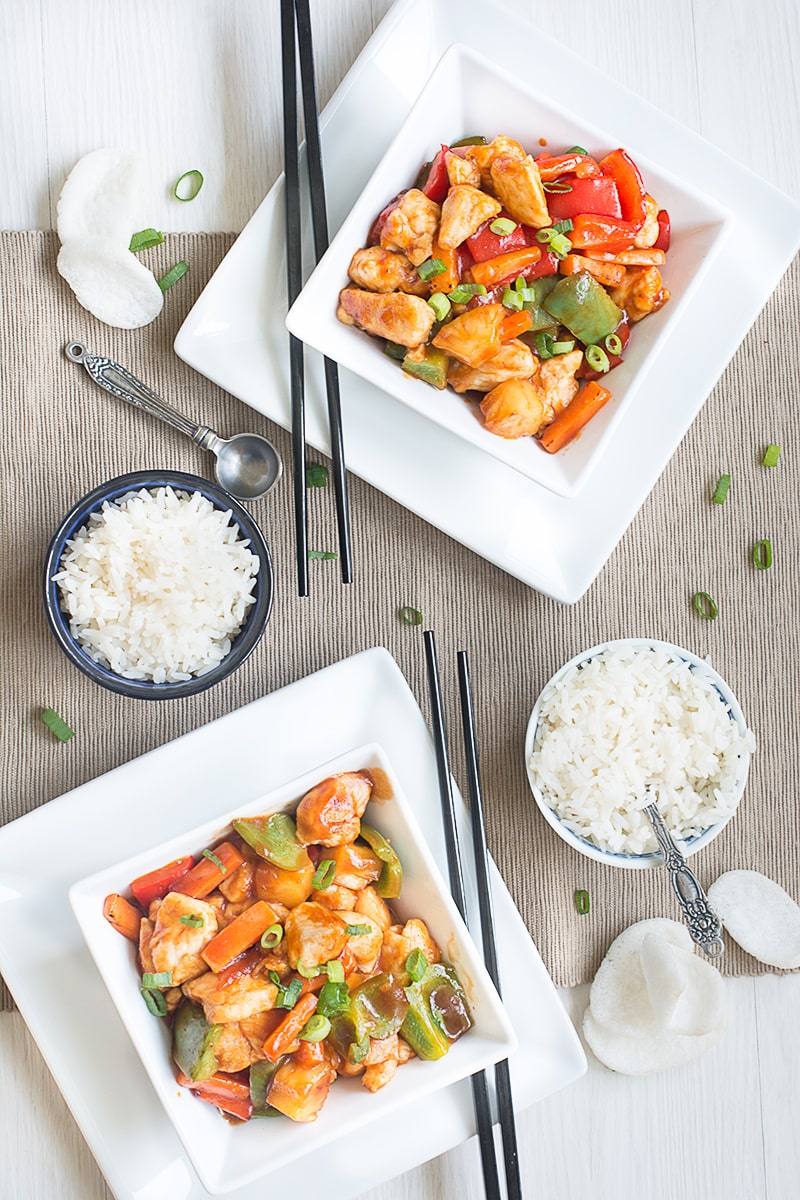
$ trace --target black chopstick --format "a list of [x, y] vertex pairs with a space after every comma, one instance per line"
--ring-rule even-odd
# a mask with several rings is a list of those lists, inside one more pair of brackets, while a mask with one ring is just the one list
[[[467, 769], [473, 849], [475, 864], [484, 957], [486, 968], [499, 995], [501, 991], [494, 927], [494, 920], [485, 821], [479, 767], [476, 732], [467, 651], [458, 651], [457, 660], [463, 734]], [[522, 1200], [522, 1190], [508, 1059], [495, 1064], [495, 1082], [504, 1156], [507, 1195], [510, 1200]]]
[[[424, 640], [436, 758], [451, 890], [455, 903], [465, 922], [468, 918], [455, 817], [448, 750], [434, 635], [429, 629], [423, 636]], [[480, 1071], [471, 1077], [481, 1155], [486, 1200], [501, 1200], [501, 1193], [486, 1072]]]
[[[284, 145], [285, 197], [288, 302], [290, 308], [299, 293], [302, 285], [302, 265], [299, 170], [297, 127], [298, 118], [294, 0], [281, 0], [281, 30]], [[297, 581], [299, 597], [308, 597], [308, 546], [307, 535], [304, 382], [303, 343], [290, 333], [290, 379], [293, 485]]]
[[[328, 232], [324, 177], [318, 116], [312, 30], [308, 0], [295, 0], [295, 6], [309, 177], [315, 257], [318, 262], [328, 248]], [[342, 582], [352, 583], [352, 564], [347, 487], [339, 385], [338, 366], [333, 360], [324, 357], [324, 366], [338, 533], [339, 554]]]

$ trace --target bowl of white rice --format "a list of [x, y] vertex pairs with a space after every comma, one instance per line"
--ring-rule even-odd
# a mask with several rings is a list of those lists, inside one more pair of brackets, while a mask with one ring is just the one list
[[94, 681], [117, 693], [143, 699], [167, 699], [195, 695], [227, 677], [248, 658], [264, 633], [273, 602], [273, 574], [270, 553], [255, 519], [219, 485], [193, 475], [174, 471], [151, 471], [126, 474], [99, 486], [74, 505], [61, 522], [49, 545], [43, 572], [44, 604], [50, 628], [68, 659]]
[[672, 835], [688, 857], [705, 846], [728, 824], [741, 798], [755, 741], [733, 692], [708, 662], [675, 645], [651, 639], [626, 639], [604, 643], [574, 657], [549, 680], [533, 708], [525, 740], [525, 761], [532, 793], [545, 819], [570, 846], [593, 859], [622, 868], [646, 868], [662, 861], [644, 806], [655, 801]]

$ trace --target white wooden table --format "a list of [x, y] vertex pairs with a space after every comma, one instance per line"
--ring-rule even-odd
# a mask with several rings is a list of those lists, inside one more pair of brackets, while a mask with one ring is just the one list
[[[165, 229], [239, 230], [270, 187], [281, 166], [278, 0], [5, 0], [0, 8], [0, 111], [3, 115], [0, 225], [13, 229], [54, 227], [56, 198], [67, 171], [82, 153], [103, 145], [125, 144], [143, 149], [153, 181], [145, 222]], [[694, 1065], [641, 1080], [614, 1075], [592, 1060], [585, 1079], [523, 1115], [519, 1123], [526, 1195], [541, 1200], [786, 1200], [800, 1196], [800, 1140], [797, 1136], [800, 976], [729, 981], [730, 1027], [723, 1043]], [[800, 22], [796, 0], [670, 0], [567, 0], [559, 6], [540, 0], [500, 0], [511, 10], [528, 14], [580, 54], [800, 200], [800, 103], [795, 66], [800, 59]], [[0, 1200], [100, 1200], [110, 1193], [18, 1014], [3, 1014], [0, 1025]], [[326, 101], [385, 12], [391, 0], [318, 0], [312, 5], [321, 101]], [[373, 1200], [482, 1196], [477, 1149], [474, 1142], [364, 1195]], [[197, 166], [205, 172], [206, 186], [191, 206], [168, 202], [165, 186], [180, 170]], [[576, 1021], [586, 1005], [586, 988], [562, 995]], [[414, 31], [409, 30], [408, 53], [414, 53]]]

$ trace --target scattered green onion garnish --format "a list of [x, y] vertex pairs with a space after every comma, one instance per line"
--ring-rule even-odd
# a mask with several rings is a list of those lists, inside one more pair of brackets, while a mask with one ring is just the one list
[[328, 1018], [315, 1012], [309, 1019], [299, 1034], [299, 1040], [315, 1043], [322, 1041], [331, 1032], [331, 1023]]
[[718, 615], [718, 607], [712, 596], [706, 590], [695, 593], [693, 600], [694, 606], [699, 615], [705, 619], [710, 620], [716, 619]]
[[338, 559], [338, 553], [334, 551], [308, 550], [308, 560], [321, 560], [328, 561]]
[[167, 1003], [163, 994], [159, 990], [154, 991], [142, 986], [140, 991], [150, 1013], [157, 1017], [164, 1017], [167, 1013]]
[[522, 292], [507, 287], [503, 293], [502, 297], [502, 301], [503, 306], [513, 311], [521, 311], [524, 303]]
[[305, 482], [307, 488], [315, 488], [327, 486], [329, 475], [328, 467], [322, 464], [315, 463], [306, 467]]
[[585, 354], [586, 363], [594, 370], [604, 373], [610, 369], [610, 365], [608, 357], [603, 349], [599, 346], [594, 344], [586, 347]]
[[312, 888], [318, 890], [326, 890], [333, 884], [336, 874], [337, 869], [335, 861], [330, 859], [323, 859], [319, 863], [312, 879]]
[[180, 916], [179, 921], [182, 925], [192, 928], [201, 928], [204, 924], [204, 917], [198, 914], [185, 914]]
[[584, 915], [589, 913], [590, 909], [590, 899], [588, 891], [583, 889], [575, 890], [574, 899], [576, 908], [579, 914]]
[[723, 474], [719, 479], [712, 497], [713, 503], [720, 505], [725, 503], [730, 487], [731, 477], [727, 474]]
[[164, 234], [152, 228], [147, 228], [132, 235], [129, 246], [130, 252], [134, 253], [151, 248], [164, 242]]
[[490, 225], [491, 232], [500, 235], [507, 235], [512, 233], [517, 227], [517, 223], [510, 219], [503, 217], [497, 217]]
[[776, 444], [770, 443], [767, 447], [762, 462], [765, 467], [775, 467], [779, 461], [780, 453], [780, 446]]
[[550, 182], [543, 182], [542, 186], [545, 192], [554, 193], [569, 193], [572, 189], [572, 185], [563, 180], [557, 180]]
[[273, 924], [265, 931], [260, 940], [260, 944], [263, 949], [270, 950], [275, 948], [283, 941], [284, 932], [283, 928], [279, 923]]
[[572, 220], [568, 218], [555, 222], [552, 228], [558, 234], [565, 234], [573, 230], [574, 226]]
[[[178, 179], [173, 188], [173, 195], [178, 201], [187, 202], [193, 200], [198, 194], [202, 187], [204, 182], [204, 178], [201, 172], [195, 168], [186, 172]], [[185, 182], [187, 186], [182, 186]]]
[[773, 558], [773, 554], [770, 539], [764, 538], [754, 545], [752, 553], [753, 562], [757, 569], [762, 570], [768, 569], [772, 566]]
[[330, 1017], [347, 1010], [350, 1003], [350, 995], [347, 986], [343, 981], [331, 981], [324, 984], [319, 993], [318, 1005], [316, 1010], [319, 1015]]
[[216, 866], [221, 871], [223, 875], [227, 874], [227, 869], [226, 867], [215, 853], [208, 849], [203, 849], [202, 856], [206, 858]]
[[616, 333], [611, 333], [605, 337], [605, 345], [607, 352], [615, 356], [619, 356], [622, 352], [623, 347], [621, 339]]
[[541, 244], [549, 244], [553, 236], [555, 236], [554, 229], [552, 226], [537, 230], [536, 235], [536, 240]]
[[65, 743], [74, 736], [74, 732], [59, 715], [51, 708], [49, 707], [44, 709], [41, 715], [41, 720], [55, 736], [60, 742]]
[[437, 276], [446, 272], [446, 267], [444, 262], [438, 258], [431, 258], [421, 263], [417, 268], [417, 272], [420, 278], [425, 281], [429, 281]]
[[399, 611], [399, 615], [402, 622], [413, 627], [417, 627], [423, 623], [423, 615], [421, 611], [411, 606], [402, 606]]
[[306, 967], [301, 960], [298, 962], [296, 970], [299, 975], [303, 978], [309, 980], [316, 978], [320, 973], [320, 968], [316, 966], [310, 967]]
[[520, 291], [527, 289], [527, 281], [524, 276], [520, 275], [515, 279], [514, 286], [515, 290]]
[[572, 245], [569, 239], [564, 234], [556, 233], [550, 238], [549, 249], [558, 259], [564, 259], [572, 251]]
[[172, 971], [164, 972], [144, 972], [142, 976], [142, 987], [146, 989], [158, 989], [172, 986]]
[[346, 926], [346, 934], [349, 936], [360, 936], [368, 934], [372, 931], [371, 925], [365, 924], [354, 924]]
[[405, 967], [413, 982], [418, 982], [424, 975], [429, 965], [428, 959], [422, 950], [418, 948], [414, 948], [408, 956], [406, 960]]
[[275, 1006], [280, 1008], [291, 1009], [294, 1007], [301, 994], [303, 986], [301, 979], [294, 977], [286, 988], [282, 987], [279, 979], [279, 991]]
[[568, 149], [565, 153], [570, 154], [574, 153], [586, 156], [589, 152], [584, 148], [578, 145], [574, 145]]
[[189, 266], [185, 261], [181, 260], [176, 264], [158, 281], [158, 285], [164, 293], [189, 271]]
[[575, 340], [574, 340], [557, 341], [559, 342], [554, 341], [551, 346], [550, 349], [551, 356], [557, 356], [569, 353], [573, 351], [575, 347]]
[[486, 295], [487, 291], [486, 286], [481, 284], [467, 283], [461, 283], [453, 290], [446, 294], [453, 304], [459, 304], [466, 303], [476, 295]]
[[331, 983], [343, 983], [345, 978], [344, 967], [340, 960], [335, 959], [327, 962], [324, 968]]
[[444, 321], [451, 311], [451, 302], [445, 294], [440, 292], [435, 292], [428, 300], [428, 304], [433, 310], [438, 321]]
[[537, 354], [542, 359], [548, 359], [553, 356], [552, 349], [554, 342], [553, 337], [544, 331], [538, 331], [534, 336], [534, 344]]

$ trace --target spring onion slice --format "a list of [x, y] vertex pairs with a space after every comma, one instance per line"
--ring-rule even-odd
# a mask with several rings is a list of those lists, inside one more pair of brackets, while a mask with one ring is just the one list
[[579, 914], [584, 915], [590, 913], [590, 899], [588, 891], [583, 889], [575, 890], [574, 899], [576, 908]]
[[[204, 183], [204, 178], [201, 172], [197, 169], [192, 169], [181, 175], [174, 185], [172, 193], [177, 200], [184, 202], [188, 202], [196, 198]], [[185, 187], [181, 186], [187, 181]]]
[[360, 936], [368, 934], [372, 931], [372, 926], [365, 924], [350, 924], [346, 926], [346, 932], [347, 936]]
[[762, 570], [769, 569], [772, 565], [773, 559], [773, 555], [771, 543], [768, 538], [764, 538], [754, 545], [752, 553], [753, 562], [757, 569]]
[[767, 447], [762, 462], [765, 467], [775, 467], [779, 461], [780, 453], [780, 446], [771, 442]]
[[278, 996], [275, 1003], [275, 1007], [289, 1009], [293, 1009], [301, 994], [303, 988], [303, 984], [300, 978], [294, 977], [286, 988], [279, 986]]
[[610, 368], [609, 360], [605, 352], [600, 346], [592, 344], [586, 347], [585, 354], [585, 358], [588, 365], [594, 370], [603, 373], [607, 372]]
[[550, 352], [551, 356], [558, 356], [572, 352], [575, 347], [575, 340], [566, 340], [564, 341], [554, 341], [550, 348]]
[[534, 336], [534, 344], [537, 354], [542, 359], [550, 359], [553, 355], [552, 349], [554, 342], [552, 336], [544, 331], [538, 331]]
[[482, 284], [466, 283], [461, 283], [453, 290], [447, 294], [449, 300], [454, 304], [466, 303], [476, 295], [486, 295], [487, 291], [486, 286]]
[[421, 263], [417, 268], [417, 272], [420, 278], [425, 281], [429, 281], [437, 276], [446, 272], [446, 267], [444, 262], [438, 258], [431, 258]]
[[275, 948], [280, 944], [283, 939], [284, 932], [283, 928], [279, 923], [273, 924], [265, 931], [260, 940], [260, 944], [263, 949], [270, 950]]
[[565, 182], [567, 181], [558, 180], [550, 182], [543, 182], [542, 186], [545, 192], [556, 193], [566, 193], [572, 191], [572, 185]]
[[558, 259], [564, 259], [572, 251], [572, 245], [568, 237], [561, 233], [554, 233], [549, 242], [549, 249]]
[[516, 279], [514, 283], [514, 289], [521, 292], [527, 289], [527, 281], [524, 276], [520, 275]]
[[317, 560], [330, 561], [338, 558], [338, 552], [332, 551], [308, 550], [308, 560]]
[[694, 606], [699, 615], [705, 619], [710, 620], [716, 619], [718, 615], [718, 607], [712, 596], [706, 591], [701, 591], [694, 594], [693, 600]]
[[513, 311], [518, 311], [522, 310], [524, 300], [522, 292], [507, 287], [503, 293], [502, 297], [502, 301], [503, 306]]
[[331, 1032], [331, 1023], [328, 1018], [315, 1012], [309, 1019], [299, 1034], [299, 1040], [315, 1043], [322, 1041]]
[[574, 229], [573, 221], [568, 218], [555, 222], [552, 228], [558, 234], [566, 234]]
[[319, 863], [312, 879], [312, 888], [316, 890], [326, 890], [333, 884], [336, 874], [337, 869], [335, 861], [330, 859], [323, 859]]
[[338, 958], [327, 962], [323, 969], [327, 974], [328, 978], [331, 983], [344, 983], [345, 976], [343, 963]]
[[179, 922], [183, 925], [192, 928], [201, 928], [204, 924], [204, 917], [198, 914], [184, 914], [179, 917]]
[[320, 989], [317, 1010], [317, 1014], [330, 1017], [347, 1010], [350, 1003], [350, 995], [347, 986], [343, 981], [329, 981]]
[[227, 874], [227, 867], [222, 862], [217, 855], [208, 849], [203, 849], [202, 856], [206, 858], [216, 866], [220, 870], [223, 875]]
[[275, 985], [280, 988], [282, 985], [280, 976], [277, 972], [273, 970], [268, 970], [268, 976], [271, 981]]
[[310, 980], [316, 978], [321, 972], [318, 966], [306, 967], [301, 960], [299, 960], [296, 968], [298, 975], [305, 979]]
[[405, 968], [413, 982], [418, 982], [424, 975], [429, 965], [428, 959], [422, 950], [418, 947], [413, 949], [406, 959]]
[[608, 353], [618, 357], [622, 352], [623, 347], [621, 339], [616, 333], [611, 333], [605, 337], [605, 347]]
[[402, 622], [413, 627], [417, 627], [423, 623], [423, 615], [421, 611], [411, 606], [402, 606], [399, 611], [399, 615]]
[[170, 269], [158, 282], [159, 287], [164, 293], [168, 290], [189, 271], [189, 266], [185, 261], [181, 260]]
[[329, 475], [328, 467], [322, 464], [315, 463], [306, 467], [305, 483], [307, 488], [317, 488], [327, 486]]
[[568, 154], [578, 154], [586, 156], [588, 155], [588, 151], [583, 147], [578, 145], [574, 145], [568, 149], [565, 153]]
[[438, 321], [444, 321], [451, 311], [451, 302], [445, 294], [440, 292], [435, 292], [428, 300], [428, 304], [433, 310]]
[[552, 226], [537, 230], [536, 235], [536, 240], [541, 244], [549, 244], [555, 234], [554, 228]]
[[59, 715], [51, 708], [49, 707], [44, 709], [41, 715], [41, 720], [55, 736], [60, 742], [65, 743], [74, 736], [74, 732]]
[[167, 1004], [164, 995], [158, 990], [154, 991], [141, 986], [140, 991], [150, 1013], [157, 1017], [164, 1017], [167, 1013]]
[[725, 503], [730, 487], [731, 477], [727, 474], [723, 474], [719, 479], [712, 497], [713, 503], [720, 505]]
[[142, 976], [142, 987], [149, 990], [154, 989], [158, 989], [172, 986], [172, 971], [164, 972], [144, 972]]
[[129, 246], [129, 251], [134, 253], [151, 248], [164, 242], [164, 234], [152, 228], [147, 228], [132, 235]]
[[517, 227], [517, 223], [508, 218], [502, 217], [498, 217], [491, 223], [489, 227], [492, 232], [499, 235], [507, 235], [512, 233]]

